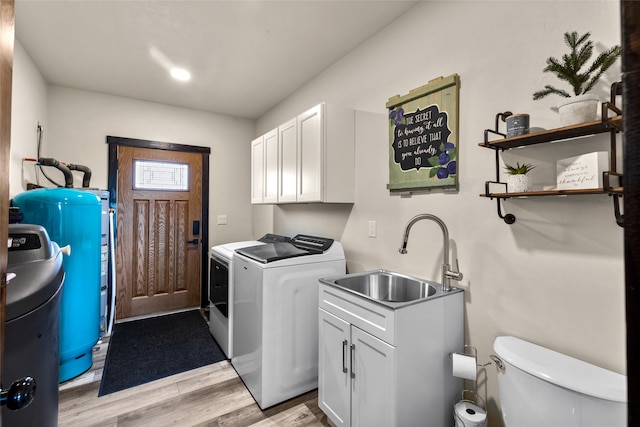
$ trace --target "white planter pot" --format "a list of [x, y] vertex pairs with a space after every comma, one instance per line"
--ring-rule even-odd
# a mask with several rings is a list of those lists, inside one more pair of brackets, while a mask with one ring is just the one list
[[585, 94], [587, 95], [581, 95], [567, 99], [565, 103], [558, 106], [560, 121], [562, 126], [568, 126], [595, 121], [597, 117], [598, 98], [593, 95]]
[[531, 190], [532, 186], [532, 180], [528, 175], [524, 174], [518, 174], [516, 175], [509, 175], [507, 183], [507, 190], [509, 193], [526, 192]]

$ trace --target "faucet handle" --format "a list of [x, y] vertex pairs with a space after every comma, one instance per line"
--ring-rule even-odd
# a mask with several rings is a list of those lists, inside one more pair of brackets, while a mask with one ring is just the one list
[[451, 279], [458, 281], [462, 280], [463, 276], [464, 275], [460, 272], [458, 259], [456, 257], [456, 271], [448, 271], [446, 272], [446, 276]]

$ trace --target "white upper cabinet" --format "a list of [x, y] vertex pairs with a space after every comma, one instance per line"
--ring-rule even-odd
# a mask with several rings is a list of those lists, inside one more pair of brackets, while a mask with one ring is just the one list
[[289, 203], [297, 201], [297, 141], [297, 119], [292, 119], [278, 127], [278, 131], [280, 154], [279, 161], [280, 165], [278, 179], [278, 202], [283, 203]]
[[323, 201], [323, 143], [324, 137], [323, 120], [324, 116], [323, 111], [323, 104], [319, 104], [298, 116], [298, 148], [299, 170], [298, 179], [299, 183], [297, 200], [300, 202], [318, 202]]
[[278, 200], [278, 186], [279, 164], [278, 159], [279, 155], [278, 138], [278, 129], [273, 129], [273, 130], [264, 135], [264, 162], [265, 166], [264, 179], [264, 194], [263, 203], [276, 203]]
[[[265, 164], [263, 176], [265, 191], [261, 202], [256, 202], [252, 196], [252, 203], [304, 203], [313, 202], [338, 203], [354, 203], [355, 167], [355, 110], [321, 103], [281, 125], [278, 129], [263, 135]], [[272, 192], [274, 170], [276, 175], [275, 196]], [[276, 142], [278, 150], [272, 149], [272, 137]], [[255, 185], [260, 179], [254, 175], [251, 180]], [[277, 152], [275, 161], [273, 161], [273, 152]]]
[[298, 202], [354, 203], [355, 168], [355, 113], [353, 109], [344, 108], [329, 104], [321, 103], [303, 113], [298, 116]]
[[263, 137], [261, 136], [252, 141], [251, 146], [251, 172], [252, 176], [251, 183], [251, 204], [259, 204], [264, 202], [264, 150]]

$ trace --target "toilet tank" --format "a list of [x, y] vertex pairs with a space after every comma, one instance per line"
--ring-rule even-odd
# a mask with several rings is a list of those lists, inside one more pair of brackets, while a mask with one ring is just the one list
[[505, 336], [496, 338], [493, 349], [504, 364], [504, 369], [498, 369], [498, 382], [501, 410], [505, 427], [592, 427], [627, 426], [627, 382], [625, 376], [514, 337]]

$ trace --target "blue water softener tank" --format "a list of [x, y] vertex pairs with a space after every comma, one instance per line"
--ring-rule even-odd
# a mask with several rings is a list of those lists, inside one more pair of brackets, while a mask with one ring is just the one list
[[13, 198], [13, 204], [19, 208], [24, 216], [22, 223], [40, 225], [44, 227], [52, 240], [62, 247], [69, 245], [71, 249], [70, 256], [63, 258], [65, 277], [60, 308], [60, 358], [59, 383], [73, 378], [89, 369], [93, 362], [92, 349], [99, 339], [101, 260], [101, 202], [99, 197], [90, 192], [66, 188], [45, 188], [24, 192]]

